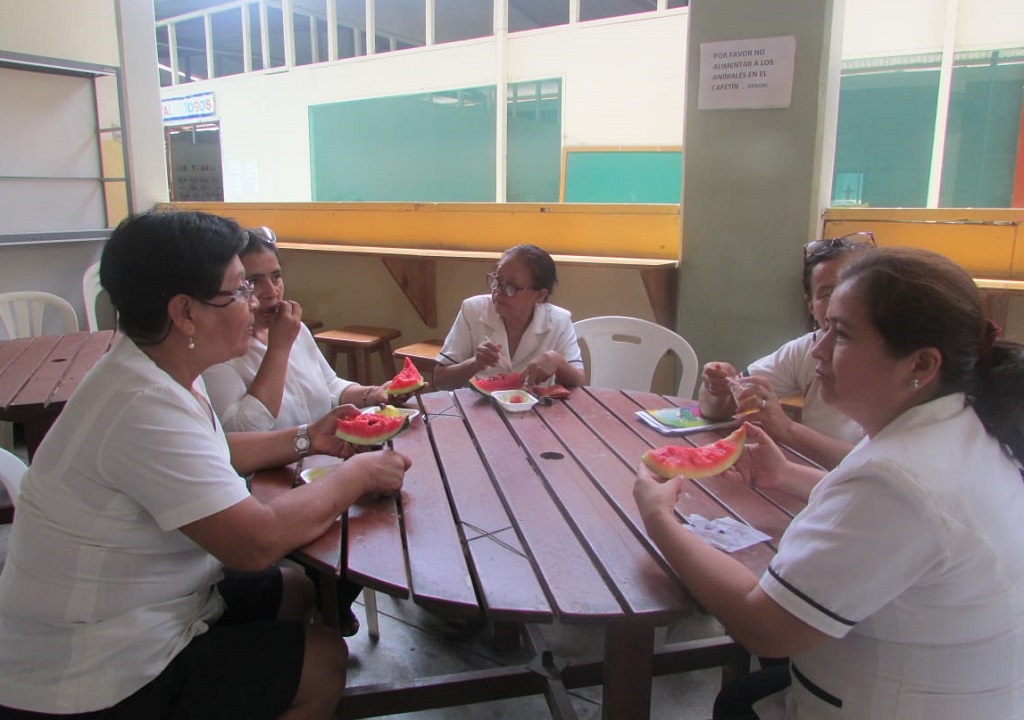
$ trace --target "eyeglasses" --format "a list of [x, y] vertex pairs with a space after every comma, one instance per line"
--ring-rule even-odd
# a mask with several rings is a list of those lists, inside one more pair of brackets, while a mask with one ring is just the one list
[[276, 233], [268, 227], [264, 226], [246, 229], [246, 232], [251, 239], [257, 239], [272, 245], [277, 243]]
[[848, 249], [859, 247], [877, 246], [872, 231], [862, 231], [840, 237], [815, 240], [803, 246], [805, 261], [833, 250]]
[[241, 287], [234, 290], [224, 290], [214, 293], [212, 297], [227, 297], [231, 299], [224, 303], [215, 303], [200, 299], [199, 302], [206, 305], [214, 307], [226, 307], [232, 304], [236, 299], [246, 303], [250, 301], [255, 291], [255, 285], [250, 281], [244, 280]]
[[511, 298], [520, 292], [532, 288], [519, 287], [499, 280], [497, 273], [493, 272], [486, 275], [487, 283], [491, 292], [499, 292], [503, 294], [507, 297]]

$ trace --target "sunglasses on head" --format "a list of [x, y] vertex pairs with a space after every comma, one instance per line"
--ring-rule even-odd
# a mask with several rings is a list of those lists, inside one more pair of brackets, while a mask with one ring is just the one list
[[250, 239], [257, 239], [271, 245], [276, 244], [277, 238], [273, 230], [265, 226], [259, 226], [261, 227], [249, 228], [246, 231]]
[[835, 250], [849, 249], [864, 246], [877, 246], [872, 231], [862, 231], [840, 237], [816, 240], [806, 244], [803, 247], [805, 261], [813, 257]]

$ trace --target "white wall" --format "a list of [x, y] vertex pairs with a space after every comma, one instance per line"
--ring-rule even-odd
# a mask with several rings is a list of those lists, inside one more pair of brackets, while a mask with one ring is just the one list
[[[333, 63], [217, 79], [162, 89], [163, 98], [213, 91], [222, 131], [222, 155], [226, 172], [257, 169], [258, 188], [225, 187], [227, 201], [310, 201], [308, 106], [315, 104], [497, 83], [500, 73], [495, 38], [482, 39], [344, 60]], [[625, 17], [512, 34], [508, 40], [508, 82], [563, 77], [563, 146], [677, 146], [682, 144], [688, 10]], [[846, 0], [843, 59], [936, 52], [942, 49], [947, 3], [957, 4], [957, 50], [1024, 47], [1024, 0]]]
[[[0, 0], [0, 51], [58, 58], [70, 61], [122, 67], [122, 51], [118, 31], [118, 0]], [[166, 176], [163, 160], [163, 144], [156, 70], [152, 0], [122, 0], [125, 7], [120, 20], [123, 32], [130, 38], [123, 62], [134, 67], [125, 74], [129, 97], [140, 104], [129, 115], [130, 136], [129, 161], [137, 198], [145, 208], [166, 197]], [[102, 239], [40, 244], [0, 244], [0, 292], [19, 290], [42, 290], [62, 296], [75, 306], [81, 326], [85, 326], [84, 302], [82, 297], [81, 278], [86, 267], [98, 258], [102, 248]], [[0, 234], [20, 232], [9, 220], [0, 216]], [[47, 147], [45, 138], [33, 141], [34, 151], [45, 154]], [[109, 87], [100, 87], [106, 98], [111, 91]], [[109, 126], [110, 117], [103, 117], [104, 126]]]
[[[405, 51], [247, 76], [233, 76], [163, 89], [164, 99], [213, 91], [221, 130], [221, 149], [225, 173], [255, 167], [258, 173], [258, 190], [237, 192], [225, 186], [225, 201], [280, 202], [311, 200], [308, 107], [317, 104], [497, 83], [499, 75], [497, 48], [493, 37]], [[630, 18], [516, 34], [509, 38], [508, 82], [562, 77], [565, 96], [563, 127], [565, 145], [681, 145], [686, 23], [685, 10], [656, 17]]]
[[[114, 0], [0, 0], [0, 50], [115, 66], [119, 63]], [[136, 2], [148, 2], [151, 0], [136, 0]]]

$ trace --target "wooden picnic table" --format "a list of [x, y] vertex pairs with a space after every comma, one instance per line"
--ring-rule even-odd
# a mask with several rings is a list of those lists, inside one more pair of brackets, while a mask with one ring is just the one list
[[[648, 393], [577, 387], [569, 399], [510, 414], [471, 389], [425, 394], [417, 398], [422, 415], [394, 440], [394, 448], [413, 459], [398, 498], [363, 498], [330, 532], [296, 554], [300, 560], [333, 578], [343, 573], [368, 588], [406, 599], [448, 618], [480, 616], [499, 623], [554, 623], [600, 625], [606, 629], [603, 656], [565, 666], [539, 645], [537, 633], [526, 633], [539, 655], [538, 661], [522, 667], [349, 688], [338, 717], [364, 717], [544, 692], [555, 717], [574, 716], [560, 690], [603, 684], [602, 717], [620, 720], [649, 717], [651, 678], [661, 673], [720, 666], [734, 673], [746, 672], [750, 656], [727, 637], [655, 647], [655, 628], [685, 617], [697, 609], [691, 597], [648, 538], [632, 497], [635, 470], [644, 451], [667, 444], [702, 444], [722, 438], [721, 430], [667, 438], [643, 423], [634, 415], [639, 409], [668, 407], [688, 402]], [[770, 540], [733, 554], [758, 575], [765, 570], [786, 527], [803, 505], [787, 495], [761, 493], [734, 479], [719, 476], [686, 483], [677, 510], [710, 518], [732, 516], [770, 535]], [[253, 494], [264, 499], [291, 487], [292, 471], [259, 472], [252, 479]]]
[[19, 423], [24, 427], [26, 445], [31, 458], [49, 428], [85, 375], [112, 346], [118, 337], [112, 329], [95, 332], [79, 332], [0, 341], [0, 420]]

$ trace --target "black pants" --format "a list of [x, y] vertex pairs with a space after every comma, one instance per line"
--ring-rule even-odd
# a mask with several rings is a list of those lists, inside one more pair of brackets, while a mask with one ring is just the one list
[[739, 678], [724, 686], [716, 698], [713, 711], [713, 720], [758, 720], [758, 716], [753, 709], [753, 705], [763, 698], [783, 690], [789, 686], [791, 681], [788, 658], [779, 659], [759, 658], [761, 669]]

